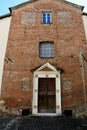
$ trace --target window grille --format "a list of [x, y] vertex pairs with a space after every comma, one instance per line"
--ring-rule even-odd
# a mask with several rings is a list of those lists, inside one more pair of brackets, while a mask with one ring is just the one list
[[39, 55], [40, 57], [49, 58], [54, 57], [54, 44], [52, 43], [40, 43], [39, 48]]

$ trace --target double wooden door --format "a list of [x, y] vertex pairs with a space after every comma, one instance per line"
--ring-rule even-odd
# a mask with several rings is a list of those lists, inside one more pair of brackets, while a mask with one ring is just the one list
[[56, 98], [55, 83], [55, 78], [39, 78], [38, 85], [38, 113], [55, 113], [56, 111]]

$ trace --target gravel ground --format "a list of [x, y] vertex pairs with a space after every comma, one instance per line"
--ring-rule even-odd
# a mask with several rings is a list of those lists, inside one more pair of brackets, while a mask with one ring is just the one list
[[27, 116], [25, 117], [1, 117], [0, 120], [0, 130], [87, 130], [87, 119], [77, 119], [69, 117], [39, 117]]

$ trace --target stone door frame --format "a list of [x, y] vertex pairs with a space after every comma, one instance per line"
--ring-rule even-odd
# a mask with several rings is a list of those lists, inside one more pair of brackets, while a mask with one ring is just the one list
[[[61, 105], [61, 86], [60, 79], [61, 79], [60, 75], [60, 71], [56, 70], [51, 64], [47, 63], [45, 64], [38, 69], [34, 71], [33, 84], [33, 94], [32, 109], [32, 114], [35, 115], [61, 115], [62, 114]], [[41, 78], [55, 78], [55, 82], [57, 83], [55, 83], [56, 87], [56, 113], [38, 113], [38, 79]], [[43, 71], [44, 67], [45, 68], [47, 67], [52, 71], [45, 71], [47, 70]]]

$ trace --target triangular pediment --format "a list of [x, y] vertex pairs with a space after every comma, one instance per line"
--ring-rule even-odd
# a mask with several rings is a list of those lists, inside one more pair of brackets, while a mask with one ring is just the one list
[[36, 68], [35, 72], [42, 71], [59, 71], [55, 68], [57, 67], [55, 67], [49, 63], [46, 63], [44, 64], [37, 69]]

